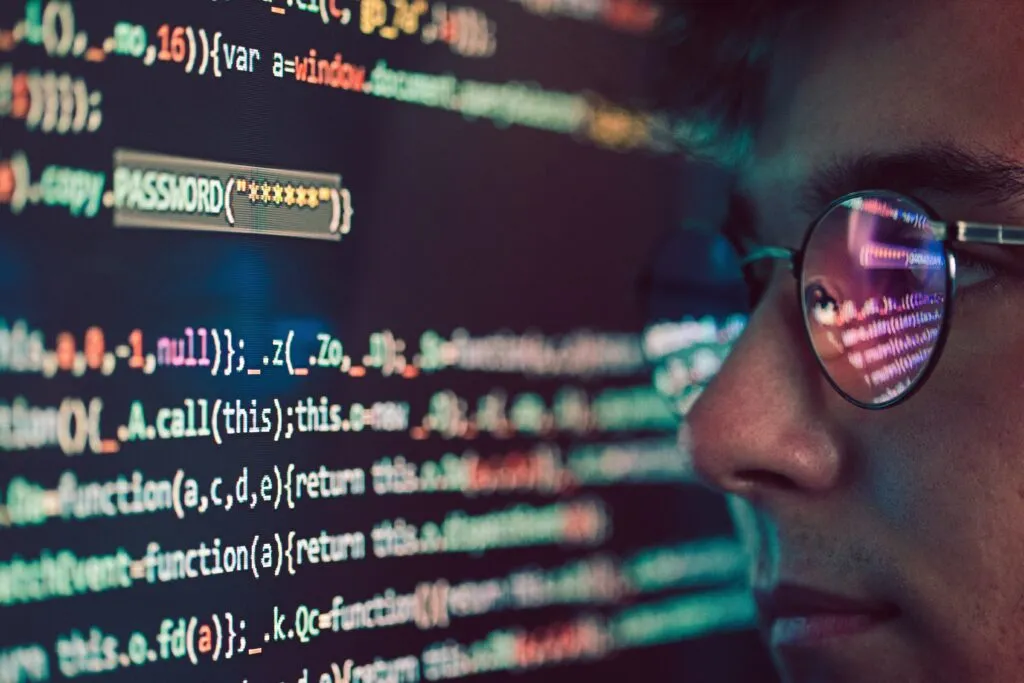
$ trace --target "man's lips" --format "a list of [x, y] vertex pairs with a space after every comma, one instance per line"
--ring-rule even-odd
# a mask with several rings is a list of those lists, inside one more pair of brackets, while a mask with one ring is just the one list
[[854, 599], [793, 584], [781, 584], [772, 590], [755, 592], [755, 596], [762, 620], [768, 630], [772, 647], [815, 644], [831, 638], [862, 632], [898, 616], [900, 609], [891, 603]]

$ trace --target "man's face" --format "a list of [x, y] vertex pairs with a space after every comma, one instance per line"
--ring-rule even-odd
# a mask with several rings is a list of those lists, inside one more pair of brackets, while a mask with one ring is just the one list
[[[771, 591], [780, 585], [798, 585], [849, 599], [880, 618], [817, 620], [824, 629], [839, 624], [848, 634], [811, 638], [804, 622], [786, 618], [765, 628], [781, 671], [789, 681], [869, 682], [1020, 681], [1024, 667], [1024, 281], [1024, 247], [971, 247], [960, 253], [957, 293], [945, 348], [927, 384], [906, 402], [882, 411], [866, 411], [844, 401], [824, 379], [807, 342], [791, 274], [780, 268], [741, 340], [688, 416], [689, 439], [696, 468], [713, 486], [748, 498], [760, 513], [763, 536], [755, 588]], [[1024, 3], [1001, 0], [912, 0], [907, 2], [851, 3], [812, 32], [790, 35], [773, 77], [769, 110], [751, 161], [740, 173], [740, 187], [749, 201], [760, 242], [798, 248], [810, 219], [823, 207], [825, 187], [837, 195], [860, 189], [893, 189], [916, 195], [945, 219], [1024, 225], [1024, 206], [1012, 196], [1024, 175]], [[968, 256], [997, 265], [995, 275], [966, 262]], [[795, 611], [814, 611], [797, 599]]]

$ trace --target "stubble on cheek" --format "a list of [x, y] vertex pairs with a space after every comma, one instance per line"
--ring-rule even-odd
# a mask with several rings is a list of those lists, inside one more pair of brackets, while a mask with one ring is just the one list
[[[1020, 378], [1007, 371], [1011, 357], [1020, 357], [1020, 346], [1004, 321], [1000, 331], [986, 335], [982, 343], [961, 335], [953, 338], [933, 379], [934, 384], [920, 394], [930, 418], [920, 414], [911, 422], [920, 429], [907, 454], [911, 459], [889, 473], [904, 483], [892, 487], [905, 490], [905, 503], [887, 511], [899, 513], [889, 520], [899, 530], [896, 552], [900, 558], [900, 572], [906, 587], [908, 637], [932, 680], [1019, 681], [1024, 670], [1024, 391], [1018, 388]], [[977, 307], [964, 318], [975, 329], [1000, 330], [999, 318], [992, 318]]]

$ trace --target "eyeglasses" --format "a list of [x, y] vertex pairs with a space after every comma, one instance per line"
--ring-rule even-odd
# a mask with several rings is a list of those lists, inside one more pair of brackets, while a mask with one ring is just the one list
[[746, 272], [767, 260], [786, 259], [796, 279], [798, 303], [802, 312], [808, 341], [827, 380], [845, 399], [864, 409], [884, 409], [902, 402], [921, 388], [936, 365], [948, 332], [956, 281], [956, 261], [950, 246], [954, 243], [1024, 244], [1024, 228], [968, 222], [945, 222], [938, 219], [914, 199], [890, 191], [861, 191], [839, 198], [811, 223], [800, 250], [765, 245], [751, 250], [740, 260]]

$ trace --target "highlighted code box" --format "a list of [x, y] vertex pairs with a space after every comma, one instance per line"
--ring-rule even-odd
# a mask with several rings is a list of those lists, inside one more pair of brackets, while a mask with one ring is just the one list
[[150, 228], [258, 234], [339, 241], [351, 230], [352, 206], [350, 191], [343, 187], [341, 175], [239, 165], [118, 148], [114, 153], [113, 191], [114, 221], [115, 227]]

